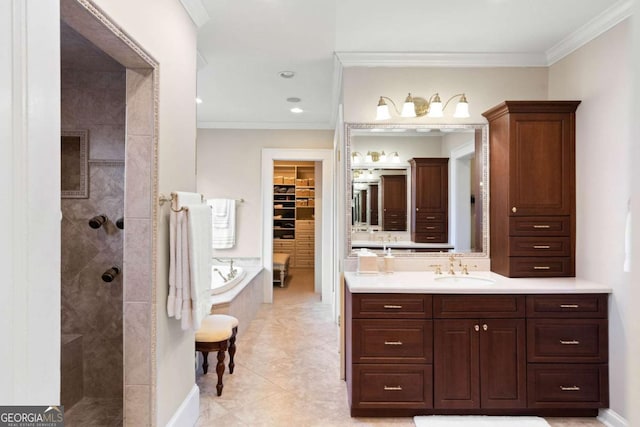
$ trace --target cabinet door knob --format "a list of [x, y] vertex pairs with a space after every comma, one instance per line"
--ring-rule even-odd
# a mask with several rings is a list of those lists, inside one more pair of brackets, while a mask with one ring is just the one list
[[483, 324], [482, 329], [483, 327], [483, 331], [487, 331], [488, 329], [488, 328], [487, 324]]
[[480, 327], [479, 329], [479, 325], [475, 324], [477, 325], [474, 325], [474, 329], [476, 332], [479, 331]]
[[516, 207], [512, 207], [512, 209], [511, 209], [513, 213], [516, 213], [517, 212], [517, 208]]

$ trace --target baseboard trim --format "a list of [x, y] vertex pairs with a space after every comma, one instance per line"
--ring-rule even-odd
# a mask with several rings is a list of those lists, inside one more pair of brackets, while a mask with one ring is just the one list
[[168, 427], [175, 427], [194, 426], [199, 418], [199, 388], [195, 383], [193, 387], [173, 416], [166, 425]]
[[628, 427], [628, 423], [627, 420], [616, 412], [610, 409], [600, 409], [597, 419], [602, 423], [609, 427]]

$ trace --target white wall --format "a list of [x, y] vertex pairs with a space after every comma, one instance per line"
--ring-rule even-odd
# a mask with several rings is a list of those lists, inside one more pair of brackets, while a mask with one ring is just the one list
[[[196, 28], [178, 0], [140, 0], [133, 2], [126, 0], [95, 0], [96, 4], [122, 28], [159, 63], [159, 127], [158, 172], [159, 192], [166, 194], [176, 190], [195, 191], [196, 87]], [[168, 208], [166, 203], [158, 212], [157, 266], [156, 271], [157, 334], [156, 423], [164, 426], [188, 395], [195, 383], [194, 356], [194, 334], [182, 331], [179, 322], [168, 318], [165, 311], [168, 286]]]
[[36, 3], [14, 0], [0, 2], [0, 142], [0, 198], [3, 202], [0, 219], [4, 229], [0, 244], [0, 269], [3, 273], [3, 283], [0, 287], [0, 402], [4, 405], [44, 405], [59, 404], [60, 400], [60, 106], [60, 72], [59, 5], [57, 1]]
[[[628, 19], [549, 68], [549, 98], [583, 100], [576, 113], [576, 181], [577, 191], [576, 276], [612, 286], [613, 290], [610, 300], [609, 323], [610, 408], [622, 416], [627, 416], [628, 409], [625, 403], [627, 372], [625, 368], [628, 333], [626, 316], [637, 310], [629, 297], [630, 275], [623, 272], [625, 222], [630, 191], [630, 129], [631, 117], [629, 113], [631, 77], [630, 62], [630, 27]], [[637, 313], [631, 320], [639, 323], [640, 317]]]
[[451, 124], [474, 123], [487, 123], [481, 113], [505, 100], [526, 99], [530, 100], [547, 99], [547, 69], [537, 67], [525, 68], [374, 68], [353, 67], [344, 69], [343, 73], [344, 95], [344, 122], [375, 123], [376, 106], [381, 95], [391, 97], [399, 108], [409, 92], [414, 96], [428, 98], [432, 93], [439, 92], [443, 103], [451, 96], [458, 93], [465, 92], [468, 100], [471, 117], [466, 119], [454, 119], [452, 115], [455, 108], [455, 101], [451, 103], [445, 112], [443, 118], [433, 118], [421, 117], [410, 119], [401, 118], [392, 113], [392, 119], [377, 123]]
[[214, 250], [214, 256], [227, 257], [249, 257], [258, 258], [262, 256], [261, 180], [261, 152], [263, 148], [317, 148], [332, 149], [334, 130], [244, 130], [198, 129], [197, 156], [197, 189], [208, 198], [242, 198], [246, 201], [236, 211], [237, 226], [236, 247], [226, 250]]

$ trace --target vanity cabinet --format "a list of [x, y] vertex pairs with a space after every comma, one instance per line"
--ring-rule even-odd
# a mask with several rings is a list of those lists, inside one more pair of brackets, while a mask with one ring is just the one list
[[506, 101], [482, 114], [489, 121], [490, 167], [490, 240], [492, 260], [491, 267], [494, 272], [510, 277], [532, 277], [575, 276], [575, 112], [581, 101]]
[[525, 296], [503, 295], [474, 296], [462, 295], [434, 295], [434, 407], [441, 409], [461, 409], [480, 408], [489, 409], [522, 408], [526, 407], [526, 352]]
[[380, 175], [382, 214], [382, 231], [407, 231], [407, 194], [406, 177], [403, 175]]
[[421, 243], [448, 243], [448, 158], [413, 158], [409, 160], [411, 167], [411, 197], [412, 201], [411, 224], [411, 237], [414, 242]]
[[528, 407], [533, 408], [556, 408], [568, 405], [579, 408], [598, 408], [607, 407], [609, 403], [608, 388], [608, 328], [606, 295], [591, 294], [589, 295], [536, 295], [527, 297], [527, 361]]
[[607, 294], [558, 294], [554, 295], [494, 294], [483, 295], [447, 294], [351, 293], [347, 285], [345, 289], [345, 362], [348, 393], [352, 416], [405, 416], [425, 414], [559, 415], [569, 413], [579, 416], [594, 416], [599, 408], [608, 408], [608, 369]]

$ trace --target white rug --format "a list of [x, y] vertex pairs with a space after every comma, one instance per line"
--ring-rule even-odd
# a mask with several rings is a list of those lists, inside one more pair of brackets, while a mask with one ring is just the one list
[[433, 416], [418, 416], [414, 417], [414, 422], [417, 427], [550, 427], [548, 423], [542, 418], [529, 416], [479, 416], [475, 415], [463, 416], [443, 416], [435, 415]]

